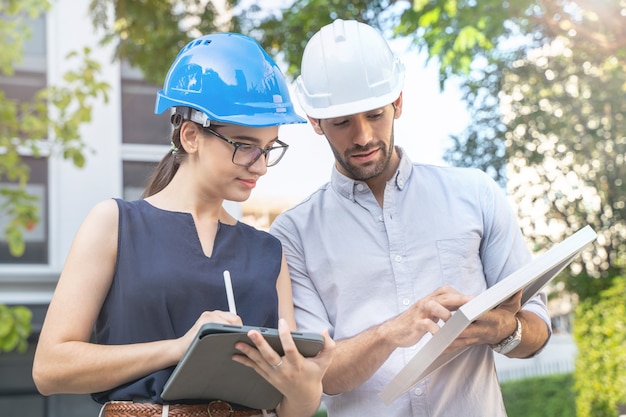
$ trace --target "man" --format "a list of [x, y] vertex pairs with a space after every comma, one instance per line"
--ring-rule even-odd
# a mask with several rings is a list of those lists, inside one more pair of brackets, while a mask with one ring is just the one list
[[277, 217], [270, 230], [282, 241], [291, 273], [298, 326], [300, 331], [320, 331], [327, 327], [337, 342], [336, 354], [324, 379], [325, 403], [329, 416], [412, 416], [491, 417], [506, 416], [494, 367], [493, 350], [518, 358], [533, 356], [545, 345], [551, 333], [549, 316], [543, 300], [537, 297], [520, 309], [520, 295], [481, 317], [453, 343], [452, 349], [470, 347], [387, 407], [377, 395], [426, 341], [424, 334], [437, 332], [439, 319], [446, 320], [455, 309], [469, 299], [463, 294], [477, 295], [531, 260], [514, 216], [501, 190], [487, 175], [478, 170], [413, 164], [401, 148], [394, 146], [393, 124], [402, 115], [404, 68], [377, 30], [359, 22], [338, 20], [317, 32], [306, 46], [295, 92], [316, 133], [326, 136], [336, 161], [330, 181], [300, 204]]

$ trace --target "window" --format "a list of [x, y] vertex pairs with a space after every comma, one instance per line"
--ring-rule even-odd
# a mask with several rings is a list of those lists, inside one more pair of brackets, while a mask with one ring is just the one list
[[169, 112], [160, 115], [154, 114], [154, 109], [157, 91], [162, 87], [146, 82], [143, 78], [141, 71], [130, 67], [125, 61], [121, 67], [122, 109], [123, 172], [123, 198], [129, 200], [139, 199], [155, 167], [168, 150], [171, 131], [170, 116]]
[[122, 128], [123, 144], [169, 145], [170, 117], [168, 112], [158, 115], [154, 113], [156, 94], [162, 87], [144, 81], [139, 71], [131, 68], [123, 62], [121, 83], [122, 89]]
[[123, 181], [124, 183], [123, 198], [127, 200], [132, 200], [139, 199], [145, 188], [146, 184], [157, 164], [156, 162], [143, 162], [125, 161], [123, 164]]

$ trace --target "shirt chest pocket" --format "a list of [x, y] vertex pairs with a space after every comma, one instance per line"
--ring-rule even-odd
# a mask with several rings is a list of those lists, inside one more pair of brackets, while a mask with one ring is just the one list
[[438, 240], [436, 243], [443, 286], [448, 284], [464, 294], [477, 294], [481, 292], [486, 288], [486, 284], [479, 252], [480, 242], [480, 238], [459, 238], [455, 239]]

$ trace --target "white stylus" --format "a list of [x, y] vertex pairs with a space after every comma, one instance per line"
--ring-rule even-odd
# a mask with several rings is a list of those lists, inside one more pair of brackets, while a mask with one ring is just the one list
[[230, 274], [228, 270], [225, 270], [223, 274], [224, 275], [224, 279], [226, 290], [229, 309], [230, 313], [236, 314], [236, 309], [233, 290], [232, 285]]

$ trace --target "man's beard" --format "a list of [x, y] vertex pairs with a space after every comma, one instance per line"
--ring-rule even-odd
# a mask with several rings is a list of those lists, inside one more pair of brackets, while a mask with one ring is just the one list
[[[394, 136], [392, 130], [388, 147], [384, 147], [384, 141], [379, 141], [371, 142], [365, 147], [359, 146], [346, 150], [343, 156], [339, 154], [336, 148], [329, 142], [329, 144], [336, 160], [346, 173], [354, 180], [365, 181], [378, 176], [382, 174], [388, 166], [392, 156], [394, 148]], [[365, 165], [355, 165], [350, 162], [350, 155], [360, 153], [366, 153], [378, 147], [381, 154], [376, 160]]]

